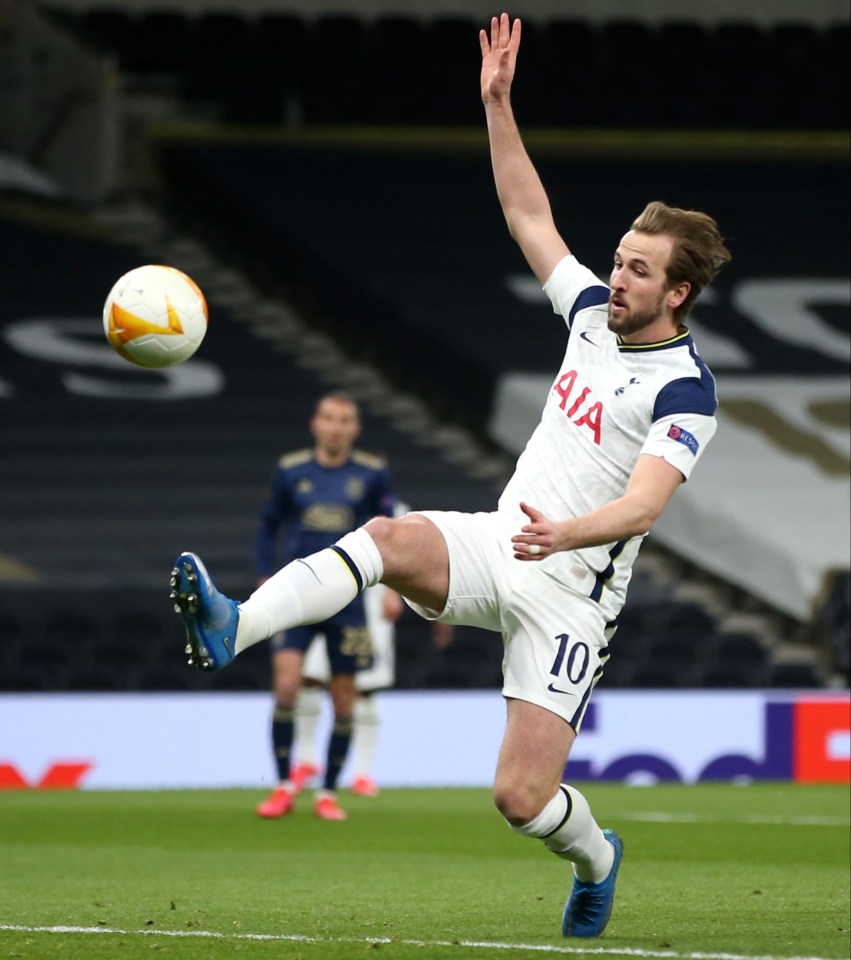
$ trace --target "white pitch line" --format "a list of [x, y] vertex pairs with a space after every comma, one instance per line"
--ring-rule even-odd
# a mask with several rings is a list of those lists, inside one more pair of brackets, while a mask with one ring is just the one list
[[135, 935], [183, 938], [202, 938], [228, 940], [294, 942], [305, 943], [397, 944], [422, 948], [435, 947], [466, 947], [494, 951], [531, 951], [562, 955], [585, 955], [652, 958], [663, 960], [829, 960], [831, 958], [699, 952], [657, 951], [623, 947], [576, 947], [540, 944], [516, 944], [486, 941], [456, 940], [452, 941], [404, 939], [388, 937], [343, 938], [290, 934], [232, 933], [197, 930], [164, 930], [148, 929], [134, 930], [104, 927], [58, 926], [40, 926], [0, 924], [0, 931], [29, 933], [74, 934], [107, 934], [127, 936]]
[[617, 814], [615, 819], [627, 821], [671, 823], [718, 823], [759, 825], [849, 827], [851, 823], [848, 818], [823, 816], [755, 815], [747, 815], [735, 818], [725, 817], [714, 817], [685, 813], [645, 812]]

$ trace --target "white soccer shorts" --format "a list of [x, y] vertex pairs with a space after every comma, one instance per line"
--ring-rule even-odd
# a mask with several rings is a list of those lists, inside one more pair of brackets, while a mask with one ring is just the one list
[[494, 630], [504, 635], [503, 696], [534, 703], [564, 718], [578, 733], [592, 692], [609, 657], [605, 617], [597, 603], [573, 587], [555, 579], [543, 563], [514, 560], [511, 537], [519, 531], [515, 521], [498, 512], [469, 514], [456, 512], [418, 511], [437, 526], [446, 540], [449, 552], [450, 576], [448, 603], [443, 611], [430, 610], [407, 601], [416, 612], [427, 619]]

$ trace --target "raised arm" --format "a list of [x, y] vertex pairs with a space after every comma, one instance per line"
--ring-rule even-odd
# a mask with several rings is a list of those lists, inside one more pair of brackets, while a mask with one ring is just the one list
[[497, 192], [510, 233], [520, 247], [534, 273], [543, 285], [558, 262], [570, 251], [555, 227], [549, 201], [540, 179], [523, 145], [510, 102], [510, 93], [521, 36], [521, 23], [518, 18], [510, 25], [508, 14], [504, 13], [492, 19], [489, 37], [486, 30], [479, 32], [482, 55], [481, 90], [485, 108], [493, 169]]

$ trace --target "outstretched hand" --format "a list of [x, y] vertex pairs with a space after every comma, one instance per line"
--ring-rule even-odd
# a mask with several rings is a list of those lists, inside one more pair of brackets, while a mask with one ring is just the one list
[[521, 36], [521, 23], [518, 18], [511, 24], [507, 13], [503, 13], [499, 18], [495, 17], [491, 20], [490, 38], [486, 30], [480, 30], [480, 43], [482, 54], [481, 91], [483, 103], [508, 98], [515, 71], [515, 64]]
[[513, 536], [512, 541], [515, 559], [527, 561], [539, 561], [557, 551], [556, 542], [556, 525], [537, 509], [521, 501], [520, 506], [522, 511], [526, 514], [530, 522], [522, 527], [520, 534]]

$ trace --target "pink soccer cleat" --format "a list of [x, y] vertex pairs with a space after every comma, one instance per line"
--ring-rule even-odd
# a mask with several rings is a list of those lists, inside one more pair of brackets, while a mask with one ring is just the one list
[[297, 764], [291, 775], [294, 791], [296, 794], [301, 792], [319, 775], [320, 771], [319, 767], [312, 763], [301, 763]]
[[330, 794], [322, 794], [317, 797], [314, 807], [315, 814], [319, 819], [333, 821], [338, 821], [347, 820], [348, 814], [338, 804], [336, 797]]
[[273, 792], [269, 798], [258, 805], [257, 810], [257, 814], [262, 817], [268, 819], [277, 819], [293, 812], [294, 806], [294, 798], [292, 792], [283, 787], [279, 787]]
[[351, 783], [351, 792], [356, 795], [366, 797], [374, 797], [378, 795], [380, 791], [374, 780], [367, 776], [359, 776]]

